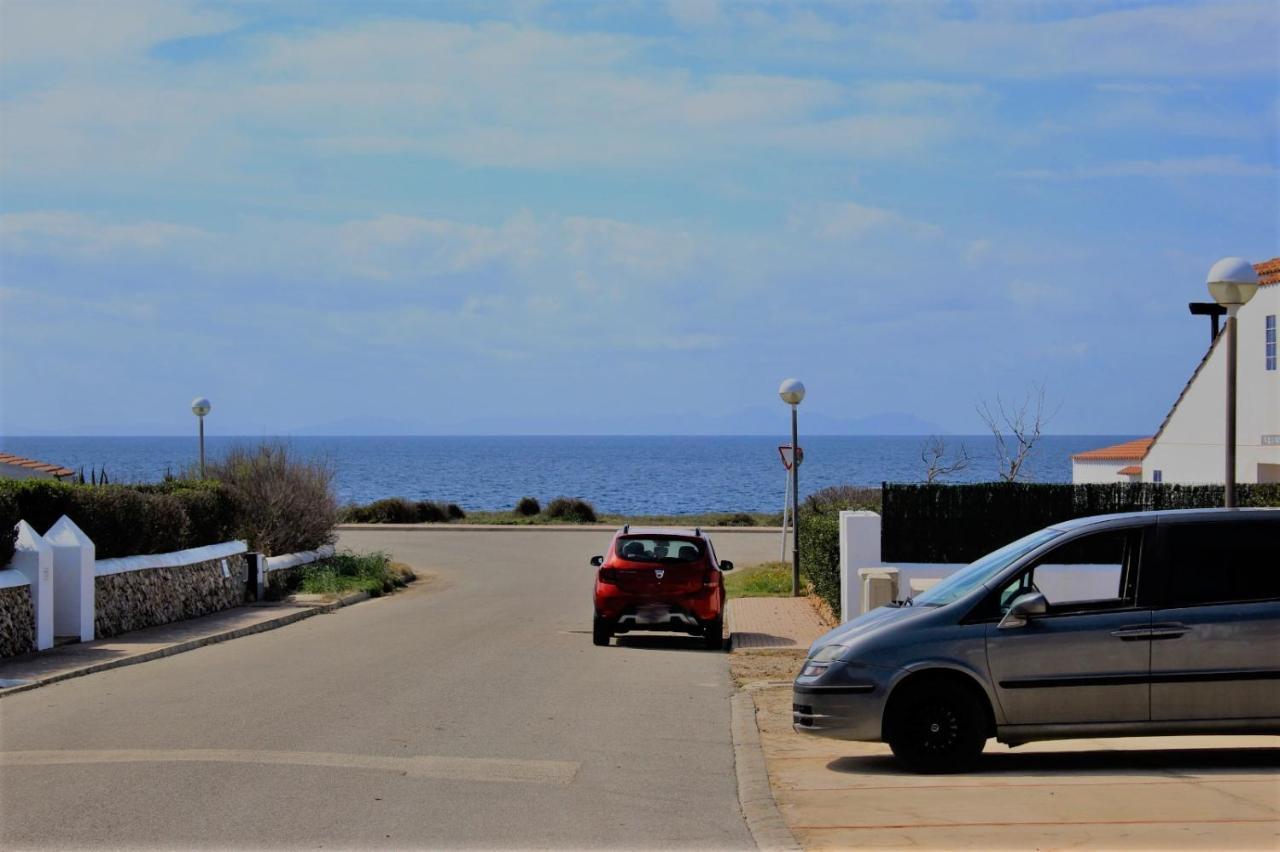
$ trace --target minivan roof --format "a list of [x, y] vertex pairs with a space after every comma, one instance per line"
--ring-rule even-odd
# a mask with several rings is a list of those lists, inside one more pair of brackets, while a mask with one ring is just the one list
[[1161, 510], [1097, 515], [1071, 519], [1050, 525], [1050, 528], [1062, 531], [1069, 531], [1113, 522], [1138, 521], [1194, 520], [1216, 521], [1224, 521], [1230, 518], [1241, 519], [1256, 519], [1275, 516], [1280, 513], [1280, 508], [1268, 507], [1248, 507], [1246, 508], [1216, 508]]

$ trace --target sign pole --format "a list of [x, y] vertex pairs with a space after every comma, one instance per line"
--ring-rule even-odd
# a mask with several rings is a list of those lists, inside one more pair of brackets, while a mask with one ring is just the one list
[[785, 473], [784, 506], [782, 520], [781, 548], [779, 562], [786, 562], [787, 531], [788, 527], [788, 516], [790, 508], [790, 493], [791, 481], [789, 469]]
[[792, 538], [793, 549], [792, 582], [792, 597], [798, 597], [800, 593], [800, 554], [798, 536], [798, 472], [800, 464], [800, 458], [798, 446], [798, 405], [794, 403], [791, 406], [791, 418], [792, 434], [791, 495], [792, 507], [791, 516], [793, 533]]

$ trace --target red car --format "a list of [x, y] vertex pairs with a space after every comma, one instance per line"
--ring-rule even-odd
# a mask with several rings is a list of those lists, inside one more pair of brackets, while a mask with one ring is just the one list
[[708, 650], [723, 648], [723, 619], [725, 596], [722, 572], [732, 570], [732, 562], [717, 560], [711, 539], [699, 529], [635, 528], [628, 525], [615, 534], [608, 556], [593, 556], [591, 563], [597, 570], [594, 593], [593, 642], [597, 645], [608, 645], [612, 636], [636, 630], [678, 632], [702, 637]]

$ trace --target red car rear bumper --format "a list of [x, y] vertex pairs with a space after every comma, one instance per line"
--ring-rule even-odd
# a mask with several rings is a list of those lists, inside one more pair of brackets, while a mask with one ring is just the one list
[[641, 606], [664, 605], [672, 610], [687, 613], [702, 622], [712, 622], [722, 613], [721, 590], [718, 586], [707, 586], [693, 592], [655, 595], [627, 593], [610, 584], [597, 582], [594, 595], [595, 612], [609, 621], [616, 621], [625, 614], [632, 614]]

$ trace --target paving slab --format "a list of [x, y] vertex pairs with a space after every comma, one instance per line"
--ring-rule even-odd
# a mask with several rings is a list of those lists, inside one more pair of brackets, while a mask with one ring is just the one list
[[818, 615], [809, 597], [757, 597], [731, 599], [728, 603], [728, 620], [732, 648], [737, 651], [764, 649], [807, 649], [812, 642], [831, 628]]

